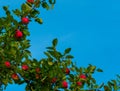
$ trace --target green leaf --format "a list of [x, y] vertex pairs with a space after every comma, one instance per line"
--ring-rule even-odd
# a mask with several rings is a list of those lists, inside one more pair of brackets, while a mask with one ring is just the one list
[[3, 79], [2, 82], [4, 85], [8, 85], [8, 79]]
[[8, 10], [8, 6], [3, 6], [3, 8], [6, 12]]
[[55, 48], [58, 42], [57, 38], [55, 38], [52, 42], [52, 43]]
[[103, 70], [99, 68], [96, 70], [99, 72], [103, 72]]
[[55, 52], [53, 51], [48, 51], [48, 53], [54, 57], [56, 56]]
[[33, 4], [28, 2], [25, 3], [28, 4], [31, 8]]
[[97, 88], [102, 88], [104, 85], [104, 83], [103, 83]]
[[64, 58], [70, 59], [75, 58], [71, 55], [68, 55]]
[[16, 50], [13, 48], [11, 48], [9, 52], [10, 55], [15, 55], [16, 54]]
[[28, 30], [24, 30], [23, 33], [25, 36], [30, 36], [30, 32]]
[[118, 79], [119, 78], [120, 80], [120, 75], [116, 74], [118, 75], [116, 75]]
[[37, 10], [35, 9], [30, 12], [31, 17], [35, 18], [41, 13]]
[[43, 82], [47, 77], [48, 76], [44, 76], [43, 80], [42, 78], [41, 81]]
[[113, 87], [111, 86], [115, 85], [109, 81], [107, 83], [110, 89], [111, 88]]
[[47, 49], [51, 50], [55, 49], [52, 47], [46, 47]]
[[37, 8], [40, 7], [41, 2], [39, 1], [41, 0], [37, 0], [34, 2], [34, 6]]
[[56, 2], [56, 0], [49, 0], [50, 5], [51, 4], [55, 4]]
[[26, 5], [24, 4], [22, 4], [21, 9], [22, 11], [26, 10]]
[[49, 10], [49, 4], [48, 6], [47, 2], [43, 2], [42, 5], [42, 7], [48, 10]]
[[70, 71], [75, 71], [75, 68], [73, 67], [69, 68], [72, 70]]
[[115, 91], [117, 91], [117, 84], [116, 80], [112, 80], [112, 81], [114, 85], [113, 87]]
[[62, 80], [66, 80], [66, 76], [64, 76], [63, 75]]
[[96, 81], [94, 78], [91, 78], [91, 80], [95, 85]]
[[8, 81], [10, 82], [8, 83], [13, 84], [13, 81], [11, 80]]
[[32, 8], [29, 4], [25, 3], [26, 4], [22, 4], [21, 8], [22, 12], [26, 15], [28, 12], [32, 10]]
[[83, 68], [81, 66], [79, 70], [80, 74], [84, 73], [83, 72]]
[[18, 9], [14, 10], [13, 9], [13, 13], [18, 16], [22, 15], [21, 14], [20, 10]]
[[90, 63], [87, 69], [89, 71], [87, 72], [93, 73], [94, 73], [94, 72], [96, 68], [96, 66], [92, 66]]
[[74, 75], [73, 74], [69, 74], [70, 78], [74, 79]]
[[43, 22], [42, 18], [37, 18], [34, 20], [40, 24], [43, 24]]
[[53, 62], [49, 61], [48, 60], [48, 65], [52, 66], [53, 64]]
[[66, 54], [70, 53], [71, 49], [72, 48], [67, 48], [66, 50], [65, 48], [64, 54]]
[[109, 90], [111, 89], [109, 87], [105, 85], [104, 87], [104, 91], [111, 91], [113, 90]]
[[24, 50], [25, 56], [31, 56], [31, 52], [28, 50]]
[[49, 58], [51, 58], [51, 56], [48, 52], [44, 52], [45, 55]]
[[10, 19], [10, 11], [8, 10], [8, 6], [3, 6], [3, 8], [6, 12], [6, 14]]

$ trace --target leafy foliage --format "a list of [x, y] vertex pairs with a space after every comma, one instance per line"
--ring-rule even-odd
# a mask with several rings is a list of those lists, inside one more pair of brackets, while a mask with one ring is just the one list
[[[30, 35], [28, 28], [28, 24], [33, 20], [34, 20], [40, 24], [44, 23], [43, 22], [42, 18], [39, 17], [40, 12], [38, 8], [42, 7], [48, 10], [54, 7], [56, 0], [47, 0], [49, 1], [43, 0], [27, 0], [26, 2], [21, 5], [21, 9], [17, 9], [10, 11], [8, 6], [3, 6], [3, 8], [6, 14], [6, 16], [2, 17], [0, 17], [0, 65], [0, 81], [1, 91], [3, 86], [4, 86], [4, 90], [6, 88], [8, 84], [17, 84], [22, 85], [20, 84], [26, 83], [26, 87], [25, 90], [28, 91], [58, 91], [62, 90], [67, 91], [87, 91], [85, 90], [92, 91], [102, 91], [99, 89], [104, 89], [104, 91], [112, 91], [112, 90], [116, 91], [120, 89], [120, 84], [119, 86], [120, 81], [120, 77], [118, 74], [117, 78], [119, 79], [110, 81], [106, 84], [102, 83], [101, 85], [98, 85], [93, 75], [96, 71], [99, 72], [103, 72], [102, 69], [98, 68], [97, 67], [90, 64], [86, 68], [80, 67], [81, 68], [76, 67], [75, 63], [71, 62], [74, 57], [70, 54], [71, 48], [69, 48], [65, 49], [63, 53], [59, 52], [56, 48], [58, 42], [57, 38], [52, 41], [52, 46], [48, 47], [47, 46], [47, 51], [43, 53], [46, 55], [46, 58], [39, 60], [32, 58], [31, 53], [28, 49], [30, 46], [30, 40], [26, 39], [28, 38], [26, 37]], [[15, 14], [17, 17], [17, 19], [15, 19]]]

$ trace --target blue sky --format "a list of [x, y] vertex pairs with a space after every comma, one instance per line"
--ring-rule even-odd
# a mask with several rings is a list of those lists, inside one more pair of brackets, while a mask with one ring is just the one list
[[[33, 22], [29, 24], [30, 31], [31, 35], [29, 38], [31, 39], [31, 45], [30, 49], [32, 53], [34, 58], [40, 59], [44, 56], [43, 52], [45, 51], [47, 46], [51, 45], [51, 41], [55, 38], [58, 38], [59, 41], [58, 48], [61, 52], [66, 48], [71, 46], [72, 50], [71, 54], [75, 57], [73, 61], [77, 62], [77, 66], [79, 67], [81, 66], [85, 67], [89, 64], [92, 64], [97, 66], [103, 69], [105, 71], [102, 73], [97, 73], [95, 76], [99, 83], [104, 81], [105, 82], [111, 79], [115, 78], [115, 74], [120, 74], [119, 68], [120, 70], [120, 17], [120, 1], [118, 0], [57, 0], [57, 2], [54, 9], [49, 11], [43, 10], [41, 10], [41, 15], [40, 15], [43, 19], [44, 22], [42, 26]], [[26, 0], [16, 0], [18, 1], [12, 0], [0, 0], [0, 11], [1, 9], [0, 16], [4, 14], [1, 7], [4, 5], [9, 5], [11, 6], [9, 7], [14, 9], [20, 7], [19, 5]], [[8, 86], [6, 91], [13, 91], [13, 89], [19, 91], [24, 91], [24, 86], [22, 86], [12, 85]]]

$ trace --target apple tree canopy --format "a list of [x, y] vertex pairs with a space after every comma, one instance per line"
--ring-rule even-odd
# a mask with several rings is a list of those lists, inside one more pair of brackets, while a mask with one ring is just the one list
[[3, 91], [10, 84], [16, 84], [21, 85], [25, 83], [26, 84], [25, 91], [62, 91], [60, 90], [69, 91], [116, 91], [120, 90], [120, 84], [119, 86], [120, 81], [120, 77], [118, 74], [117, 76], [117, 80], [113, 80], [109, 81], [108, 82], [107, 84], [101, 83], [102, 84], [97, 84], [97, 82], [93, 76], [94, 72], [103, 72], [103, 70], [94, 66], [90, 64], [86, 68], [82, 67], [77, 67], [75, 63], [71, 60], [75, 57], [74, 56], [70, 54], [71, 48], [69, 48], [65, 49], [63, 53], [57, 50], [56, 45], [57, 47], [58, 41], [56, 37], [52, 42], [51, 46], [47, 47], [47, 51], [43, 53], [47, 56], [46, 57], [39, 60], [32, 58], [31, 52], [27, 49], [30, 47], [30, 40], [26, 37], [31, 35], [30, 34], [28, 26], [30, 22], [34, 21], [40, 24], [44, 23], [43, 22], [42, 18], [39, 17], [40, 13], [39, 8], [42, 8], [48, 10], [53, 9], [56, 2], [56, 0], [26, 0], [20, 7], [20, 9], [11, 10], [10, 11], [8, 6], [3, 6], [6, 15], [2, 17], [0, 17], [0, 83], [1, 91]]

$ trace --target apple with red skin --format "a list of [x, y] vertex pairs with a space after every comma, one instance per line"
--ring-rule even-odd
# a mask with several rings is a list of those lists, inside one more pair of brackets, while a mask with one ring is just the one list
[[5, 66], [9, 68], [11, 65], [9, 61], [7, 61], [3, 64], [5, 64]]
[[29, 19], [27, 17], [23, 17], [21, 20], [23, 24], [28, 24], [29, 23]]
[[34, 3], [34, 0], [27, 0], [28, 3]]
[[15, 37], [18, 38], [22, 38], [23, 34], [18, 28], [15, 33]]
[[41, 77], [39, 76], [41, 75], [37, 74], [35, 75], [36, 79], [39, 79]]
[[13, 78], [11, 79], [18, 80], [19, 78], [19, 76], [15, 73], [13, 73], [11, 77]]
[[68, 68], [66, 68], [65, 72], [67, 75], [70, 74], [70, 69]]
[[62, 87], [65, 88], [69, 87], [68, 86], [68, 83], [65, 81], [62, 82]]
[[27, 71], [29, 69], [28, 65], [22, 65], [22, 70]]
[[54, 83], [56, 83], [57, 79], [58, 78], [53, 77], [55, 78], [52, 78], [51, 82]]
[[82, 82], [76, 82], [77, 86], [82, 86]]
[[82, 74], [78, 76], [80, 77], [78, 78], [85, 80], [86, 80], [86, 75]]
[[37, 74], [38, 73], [40, 72], [40, 68], [37, 68], [35, 69]]

